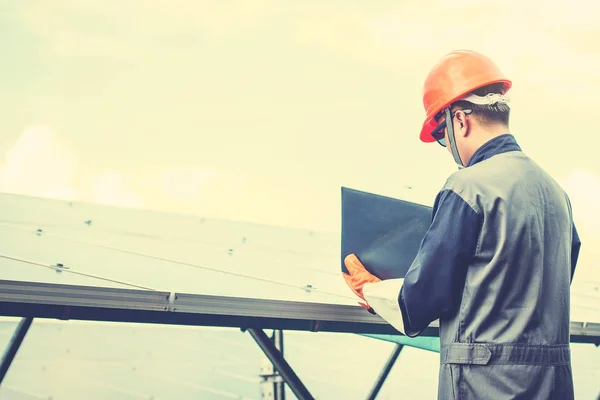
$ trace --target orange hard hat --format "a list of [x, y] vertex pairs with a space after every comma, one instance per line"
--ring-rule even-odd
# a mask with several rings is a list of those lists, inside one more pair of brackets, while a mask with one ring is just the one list
[[431, 133], [438, 125], [434, 117], [441, 111], [462, 97], [479, 88], [495, 83], [504, 83], [503, 95], [511, 88], [512, 83], [489, 58], [477, 52], [466, 50], [458, 50], [445, 55], [432, 69], [426, 79], [423, 89], [423, 103], [426, 113], [426, 118], [423, 124], [420, 136], [421, 141], [429, 143], [435, 141]]

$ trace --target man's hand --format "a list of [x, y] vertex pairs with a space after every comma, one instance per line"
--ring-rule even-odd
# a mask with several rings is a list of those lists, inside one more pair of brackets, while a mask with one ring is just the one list
[[371, 283], [380, 282], [381, 280], [367, 271], [363, 264], [360, 261], [355, 254], [350, 254], [345, 258], [344, 263], [350, 274], [343, 272], [343, 276], [350, 289], [359, 297], [366, 302], [365, 303], [359, 302], [359, 304], [373, 314], [375, 314], [374, 310], [369, 305], [366, 301], [363, 294], [363, 286], [367, 283]]

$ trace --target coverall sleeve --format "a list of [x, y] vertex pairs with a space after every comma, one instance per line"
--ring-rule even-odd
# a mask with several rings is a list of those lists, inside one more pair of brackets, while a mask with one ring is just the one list
[[572, 240], [571, 263], [571, 282], [572, 282], [578, 260], [580, 250], [581, 246], [581, 242], [575, 225], [573, 221], [572, 230]]
[[392, 279], [374, 283], [365, 284], [363, 291], [366, 300], [376, 313], [402, 333], [410, 337], [418, 336], [429, 324], [454, 308], [460, 301], [468, 266], [475, 252], [480, 235], [483, 218], [481, 214], [477, 212], [455, 192], [446, 188], [439, 193], [434, 204], [432, 222], [421, 243], [418, 253], [404, 279]]

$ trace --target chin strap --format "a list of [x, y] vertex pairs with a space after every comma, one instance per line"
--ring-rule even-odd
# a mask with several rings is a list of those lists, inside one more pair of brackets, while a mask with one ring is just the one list
[[457, 165], [459, 170], [465, 167], [463, 164], [455, 142], [455, 139], [453, 127], [453, 122], [451, 112], [449, 107], [445, 109], [446, 119], [446, 125], [448, 134], [447, 134], [452, 154]]

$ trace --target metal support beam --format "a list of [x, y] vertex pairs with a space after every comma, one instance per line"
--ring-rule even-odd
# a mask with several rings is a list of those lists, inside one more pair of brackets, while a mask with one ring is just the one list
[[[275, 348], [280, 352], [283, 359], [284, 359], [284, 345], [283, 330], [274, 330], [273, 332], [272, 341]], [[275, 400], [285, 400], [285, 382], [274, 382]], [[280, 375], [278, 370], [275, 367], [275, 374]]]
[[394, 350], [390, 356], [379, 376], [367, 399], [368, 400], [375, 400], [384, 383], [387, 378], [399, 355], [404, 345], [400, 344], [397, 344]]
[[[210, 326], [308, 331], [383, 334], [399, 334], [395, 328], [380, 317], [372, 315], [359, 306], [232, 297], [227, 296], [202, 295], [133, 289], [98, 287], [32, 282], [0, 280], [0, 316], [9, 316], [100, 321], [153, 323], [179, 325]], [[438, 324], [434, 321], [420, 336], [438, 336]]]
[[[397, 330], [379, 316], [372, 315], [359, 306], [232, 297], [203, 295], [132, 289], [96, 287], [47, 283], [0, 280], [0, 316], [47, 318], [69, 320], [151, 323], [174, 325], [210, 326], [323, 332], [339, 332], [360, 334], [399, 335]], [[600, 322], [570, 321], [571, 343], [600, 343]], [[439, 321], [433, 321], [419, 336], [439, 337]]]
[[262, 329], [249, 328], [248, 331], [275, 367], [288, 386], [299, 400], [314, 400], [314, 397], [310, 393], [296, 374], [283, 357], [281, 353], [274, 345], [270, 338], [266, 335]]
[[26, 317], [21, 320], [14, 333], [2, 358], [0, 365], [0, 384], [1, 384], [9, 369], [32, 323], [33, 319], [32, 317]]

